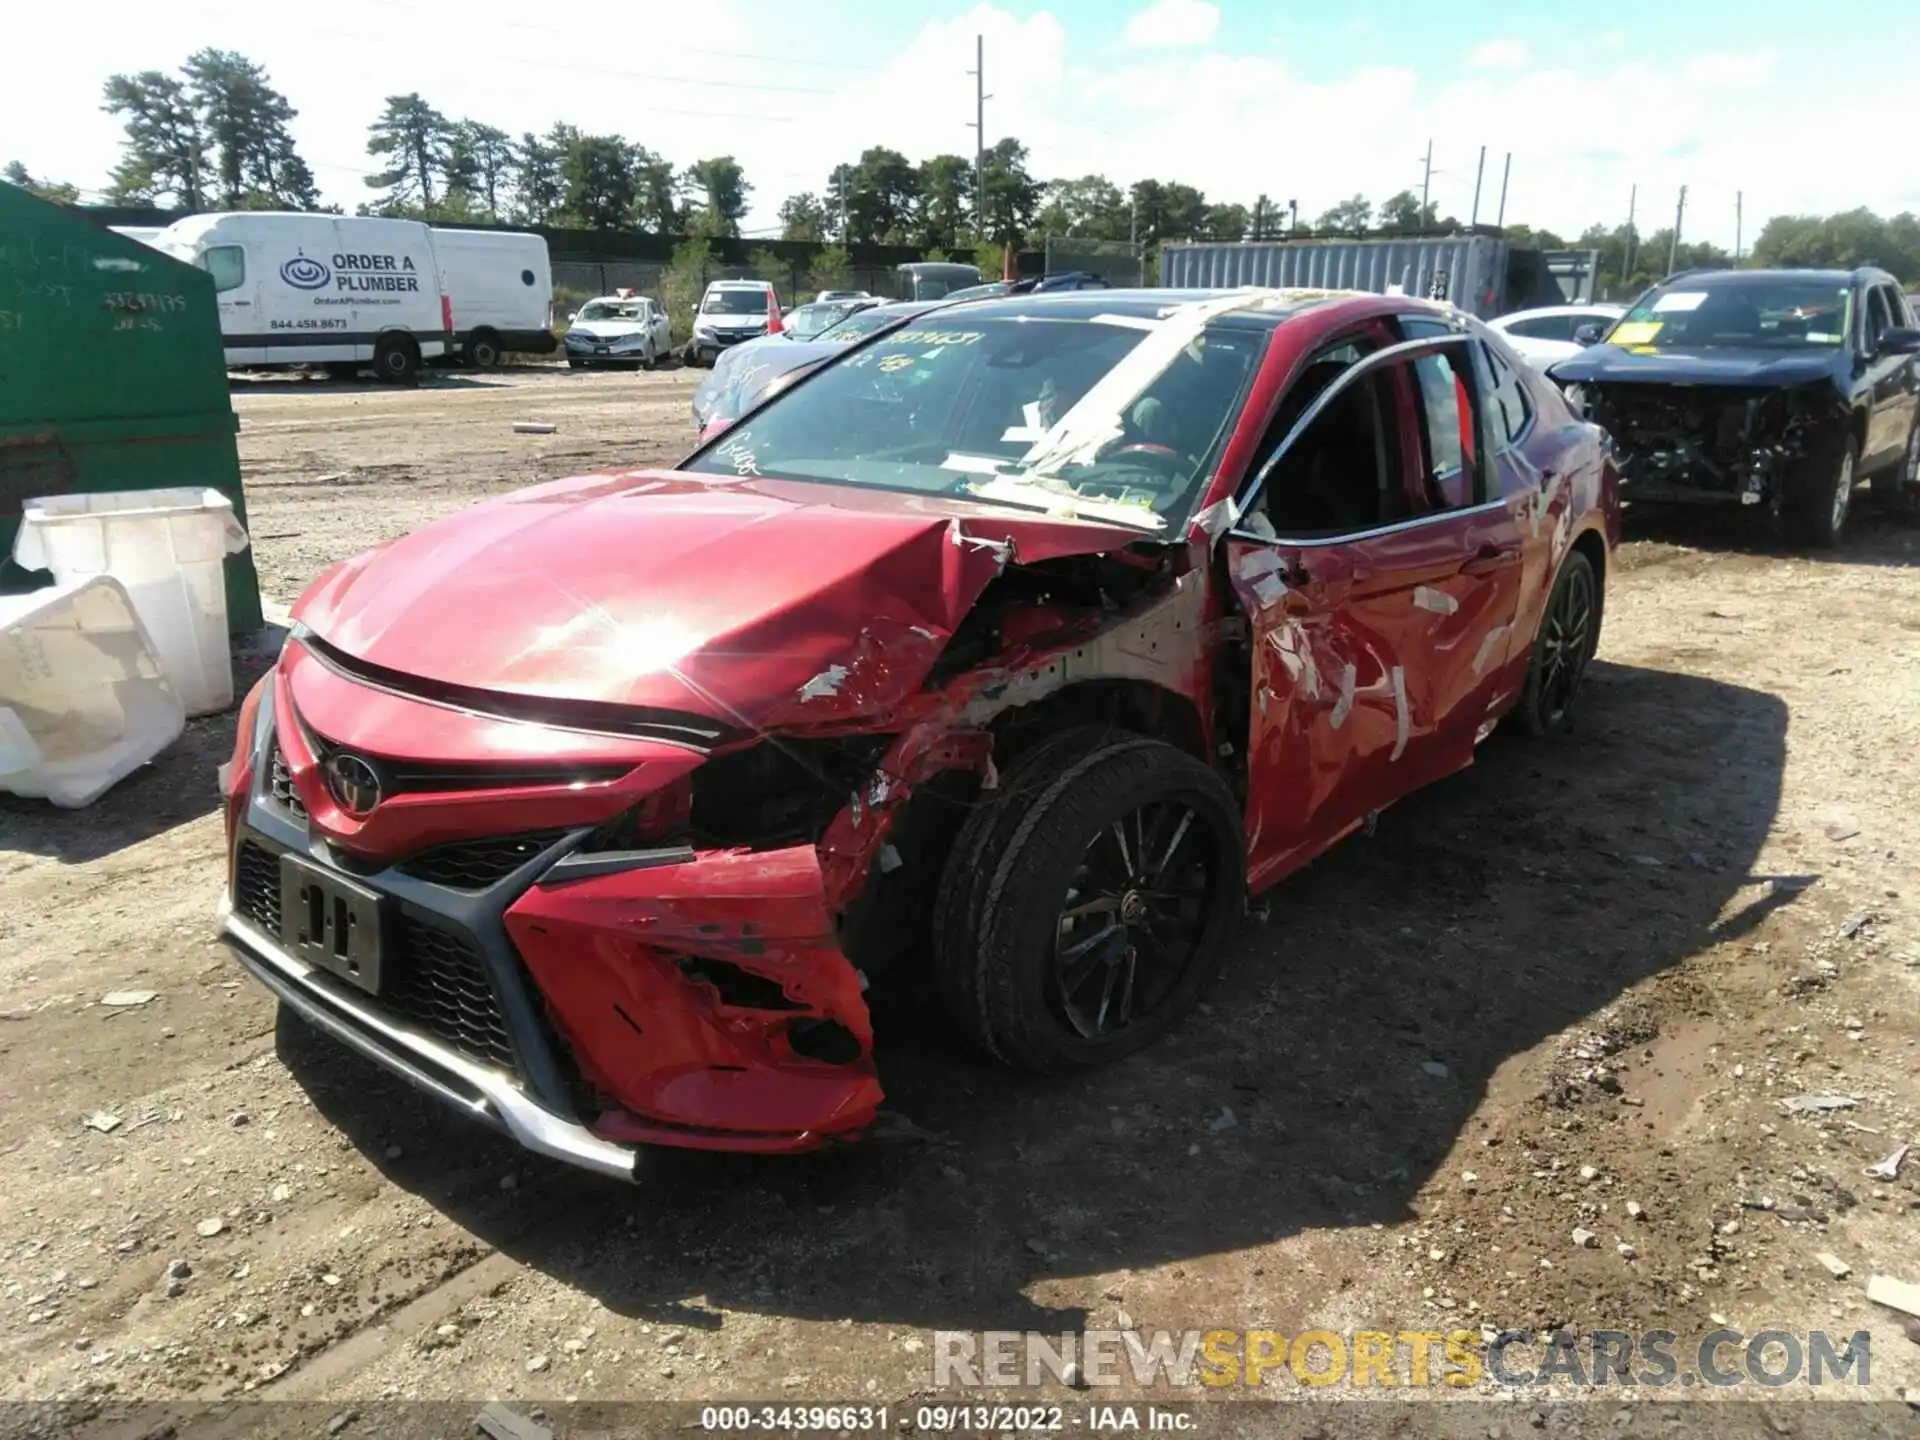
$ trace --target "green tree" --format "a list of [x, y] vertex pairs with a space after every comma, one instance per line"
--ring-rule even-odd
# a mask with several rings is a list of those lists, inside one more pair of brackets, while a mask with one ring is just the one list
[[843, 201], [846, 217], [844, 240], [848, 243], [910, 243], [913, 235], [914, 215], [919, 197], [919, 174], [900, 152], [886, 147], [873, 147], [863, 152], [856, 165], [837, 167], [830, 179], [830, 192]]
[[78, 188], [70, 184], [36, 180], [21, 161], [15, 160], [9, 162], [0, 173], [0, 178], [44, 200], [70, 206], [78, 203], [79, 193]]
[[388, 97], [382, 116], [369, 127], [368, 153], [389, 159], [389, 168], [365, 178], [367, 186], [387, 192], [376, 208], [391, 214], [416, 213], [426, 217], [435, 214], [436, 195], [444, 191], [453, 130], [447, 118], [416, 93]]
[[470, 120], [463, 120], [453, 125], [449, 139], [448, 164], [449, 192], [467, 198], [470, 208], [496, 223], [506, 209], [505, 201], [511, 185], [515, 166], [515, 150], [507, 133], [494, 127]]
[[1161, 182], [1148, 179], [1137, 182], [1131, 188], [1132, 213], [1137, 222], [1138, 239], [1145, 244], [1156, 245], [1164, 240], [1189, 238], [1202, 232], [1206, 224], [1208, 211], [1204, 193], [1180, 182]]
[[205, 134], [184, 82], [157, 70], [130, 75], [116, 74], [105, 83], [103, 108], [126, 121], [122, 156], [115, 169], [107, 195], [117, 203], [168, 204], [191, 211], [204, 209], [209, 191], [210, 173]]
[[1324, 211], [1313, 223], [1313, 229], [1318, 232], [1331, 233], [1360, 233], [1367, 229], [1373, 213], [1371, 202], [1363, 195], [1357, 194]]
[[1376, 223], [1379, 229], [1396, 233], [1411, 234], [1438, 228], [1437, 208], [1430, 202], [1423, 207], [1418, 196], [1410, 190], [1402, 190], [1387, 198], [1378, 208]]
[[1909, 212], [1886, 219], [1863, 208], [1826, 216], [1777, 216], [1767, 221], [1753, 247], [1753, 261], [1758, 265], [1836, 268], [1877, 266], [1908, 280], [1920, 275], [1920, 222]]
[[919, 199], [916, 241], [924, 247], [953, 248], [966, 227], [974, 189], [974, 171], [972, 163], [959, 155], [941, 154], [923, 162], [919, 167], [918, 181]]
[[1104, 175], [1088, 175], [1075, 179], [1055, 180], [1044, 187], [1043, 202], [1036, 219], [1036, 227], [1042, 234], [1113, 240], [1130, 239], [1131, 209], [1129, 198]]
[[808, 287], [814, 291], [851, 288], [852, 265], [850, 257], [845, 248], [838, 245], [827, 245], [815, 254], [809, 269], [807, 281]]
[[555, 217], [564, 200], [564, 181], [561, 171], [561, 152], [559, 148], [531, 132], [525, 132], [513, 148], [511, 166], [516, 203], [516, 215], [522, 223], [545, 224]]
[[749, 264], [755, 277], [774, 286], [777, 298], [783, 305], [794, 303], [798, 297], [794, 294], [795, 268], [770, 248], [757, 246], [749, 255]]
[[675, 173], [670, 162], [643, 147], [635, 146], [632, 152], [636, 194], [633, 210], [633, 221], [641, 228], [659, 235], [679, 233], [684, 226], [684, 216], [677, 200]]
[[1017, 247], [1036, 224], [1042, 187], [1031, 176], [1027, 167], [1028, 149], [1016, 139], [1007, 136], [986, 150], [983, 160], [983, 183], [987, 212], [985, 218], [976, 217], [974, 229], [978, 235]]
[[671, 260], [662, 278], [662, 295], [676, 338], [683, 340], [690, 336], [693, 311], [703, 292], [713, 265], [710, 243], [706, 238], [694, 237], [684, 240], [675, 247]]
[[745, 179], [742, 167], [731, 154], [697, 161], [686, 168], [687, 189], [694, 200], [693, 214], [689, 219], [689, 230], [715, 237], [738, 237], [752, 187]]
[[1286, 209], [1270, 199], [1265, 193], [1261, 193], [1256, 199], [1249, 216], [1246, 239], [1256, 241], [1276, 239], [1287, 233], [1289, 216]]
[[1205, 237], [1215, 240], [1237, 241], [1246, 238], [1250, 224], [1250, 215], [1246, 206], [1236, 203], [1216, 204], [1208, 206], [1204, 226]]
[[[811, 192], [803, 192], [783, 200], [778, 212], [783, 239], [797, 241], [823, 242], [828, 238], [832, 222], [826, 206], [819, 196]], [[834, 288], [829, 285], [818, 288]]]
[[238, 53], [206, 48], [189, 57], [183, 67], [187, 97], [195, 112], [212, 162], [212, 200], [223, 208], [318, 208], [319, 196], [312, 172], [298, 153], [289, 126], [297, 114], [284, 95], [273, 87], [265, 70]]
[[563, 210], [574, 222], [587, 229], [608, 231], [625, 227], [638, 197], [634, 149], [620, 136], [583, 134], [567, 126], [560, 168], [564, 187]]

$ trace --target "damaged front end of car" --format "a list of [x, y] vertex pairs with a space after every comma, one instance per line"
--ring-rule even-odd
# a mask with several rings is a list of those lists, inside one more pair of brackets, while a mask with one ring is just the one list
[[1575, 410], [1601, 426], [1611, 439], [1623, 499], [1684, 504], [1731, 504], [1780, 508], [1793, 473], [1815, 456], [1847, 422], [1847, 409], [1830, 382], [1776, 389], [1591, 381], [1566, 386]]
[[[499, 642], [492, 672], [531, 679], [508, 692], [421, 673], [463, 599], [407, 582], [406, 554], [385, 562], [384, 586], [322, 578], [281, 661], [247, 702], [228, 782], [230, 886], [223, 928], [236, 957], [294, 1011], [382, 1065], [544, 1155], [628, 1177], [644, 1144], [781, 1154], [861, 1138], [884, 1118], [866, 990], [925, 943], [934, 884], [955, 829], [1023, 747], [1071, 722], [1121, 723], [1170, 736], [1204, 756], [1212, 638], [1202, 549], [1152, 542], [1122, 528], [1046, 519], [995, 522], [838, 516], [834, 560], [811, 555], [812, 590], [790, 596], [768, 581], [761, 611], [707, 641], [679, 641], [651, 684], [612, 704], [613, 665], [643, 664], [654, 630], [599, 612], [621, 641], [587, 669], [581, 624], [522, 596], [524, 645]], [[736, 598], [777, 560], [749, 552], [767, 526], [742, 528]], [[356, 603], [404, 587], [406, 610]], [[695, 615], [700, 590], [689, 576], [683, 614]], [[685, 481], [632, 476], [634, 491]]]

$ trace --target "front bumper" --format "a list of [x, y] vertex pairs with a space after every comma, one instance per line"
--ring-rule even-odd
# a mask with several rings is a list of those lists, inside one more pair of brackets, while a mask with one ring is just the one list
[[[383, 862], [355, 858], [335, 845], [303, 717], [283, 726], [274, 715], [293, 704], [284, 675], [275, 671], [251, 720], [250, 752], [228, 772], [229, 878], [220, 914], [224, 940], [240, 965], [314, 1026], [462, 1114], [501, 1130], [529, 1150], [604, 1175], [631, 1179], [641, 1146], [789, 1154], [856, 1137], [872, 1123], [880, 1097], [860, 979], [833, 940], [818, 859], [811, 847], [765, 851], [587, 851], [597, 821], [527, 835], [490, 831]], [[289, 883], [316, 870], [380, 899], [381, 956], [374, 993], [316, 965], [293, 943]], [[475, 871], [474, 853], [510, 854]], [[445, 812], [473, 808], [470, 791]]]

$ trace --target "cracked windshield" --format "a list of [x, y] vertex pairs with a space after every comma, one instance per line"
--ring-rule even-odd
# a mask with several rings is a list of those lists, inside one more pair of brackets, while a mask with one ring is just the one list
[[867, 347], [765, 407], [748, 425], [685, 464], [688, 470], [859, 485], [951, 496], [1166, 531], [1184, 516], [1216, 460], [1258, 358], [1262, 333], [1190, 315], [1147, 312], [1074, 317], [1017, 314], [957, 316], [947, 323], [918, 322]]

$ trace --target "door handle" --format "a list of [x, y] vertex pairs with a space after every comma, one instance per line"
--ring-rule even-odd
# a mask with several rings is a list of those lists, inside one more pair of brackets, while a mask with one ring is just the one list
[[1493, 573], [1518, 563], [1522, 552], [1516, 547], [1506, 547], [1490, 545], [1482, 545], [1474, 556], [1461, 565], [1461, 573], [1469, 575], [1481, 575]]

